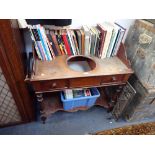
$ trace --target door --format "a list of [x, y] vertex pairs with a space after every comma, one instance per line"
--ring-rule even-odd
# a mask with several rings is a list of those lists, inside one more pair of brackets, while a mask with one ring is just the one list
[[[29, 122], [34, 120], [34, 114], [33, 97], [30, 93], [29, 89], [24, 81], [25, 77], [26, 65], [26, 60], [24, 57], [25, 50], [24, 48], [24, 44], [17, 20], [10, 20], [6, 19], [8, 20], [0, 20], [0, 86], [0, 126], [4, 126], [14, 124], [20, 123]], [[14, 108], [14, 112], [11, 112], [11, 108], [13, 110]]]

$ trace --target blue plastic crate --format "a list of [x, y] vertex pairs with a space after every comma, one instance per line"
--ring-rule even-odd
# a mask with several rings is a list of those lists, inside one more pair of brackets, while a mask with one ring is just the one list
[[82, 97], [70, 99], [65, 99], [64, 94], [65, 93], [61, 92], [61, 102], [62, 100], [64, 110], [71, 110], [78, 107], [84, 107], [82, 106], [86, 107], [90, 107], [94, 105], [96, 101], [96, 100], [100, 95], [100, 94], [97, 88], [90, 88], [91, 90], [91, 94], [93, 95], [86, 97]]

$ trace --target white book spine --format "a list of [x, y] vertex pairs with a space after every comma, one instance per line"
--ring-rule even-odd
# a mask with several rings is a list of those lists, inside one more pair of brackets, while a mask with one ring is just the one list
[[106, 58], [106, 56], [109, 45], [112, 33], [112, 30], [107, 30], [107, 32], [105, 40], [103, 49], [101, 59]]
[[47, 40], [44, 28], [42, 26], [38, 26], [38, 29], [39, 27], [44, 41], [45, 46], [47, 50], [48, 51], [46, 51], [50, 60], [52, 60], [52, 58], [49, 47], [48, 48]]
[[116, 45], [116, 48], [114, 49], [113, 56], [117, 55], [117, 53], [118, 51], [123, 38], [125, 31], [120, 31], [120, 33], [121, 33], [118, 41]]
[[73, 44], [71, 37], [71, 35], [69, 31], [67, 29], [67, 32], [71, 46], [72, 50], [74, 54], [75, 56], [76, 54], [76, 52], [74, 47]]
[[41, 51], [40, 52], [37, 44], [37, 41], [36, 41], [34, 36], [32, 30], [33, 27], [29, 26], [29, 29], [31, 33], [31, 39], [34, 41], [35, 45], [34, 43], [36, 51], [39, 58], [39, 59], [43, 60], [40, 53]]
[[89, 53], [90, 46], [89, 48], [90, 40], [88, 35], [85, 35], [85, 55], [89, 55], [90, 51]]
[[38, 31], [38, 27], [35, 25], [32, 27], [35, 29], [37, 29], [37, 32], [39, 36], [40, 40], [41, 41], [38, 41], [41, 49], [42, 51], [43, 56], [44, 54], [45, 60], [48, 60], [48, 58], [46, 54], [46, 52], [43, 47], [43, 43], [42, 42]]
[[110, 43], [109, 48], [107, 53], [107, 57], [110, 57], [112, 53], [113, 48], [115, 43], [118, 32], [118, 29], [114, 29], [113, 32]]

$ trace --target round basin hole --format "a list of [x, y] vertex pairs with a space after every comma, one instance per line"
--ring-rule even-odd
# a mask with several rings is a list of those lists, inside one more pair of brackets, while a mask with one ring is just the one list
[[94, 60], [93, 59], [86, 56], [72, 56], [67, 59], [67, 63], [70, 69], [75, 70], [73, 71], [88, 72], [96, 68], [96, 64]]

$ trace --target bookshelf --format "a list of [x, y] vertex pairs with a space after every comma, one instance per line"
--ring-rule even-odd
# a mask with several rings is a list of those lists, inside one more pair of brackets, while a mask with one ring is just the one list
[[[133, 71], [130, 66], [130, 64], [126, 57], [125, 48], [122, 43], [116, 56], [108, 58], [100, 59], [96, 57], [92, 56], [76, 56], [72, 58], [77, 60], [77, 61], [82, 59], [87, 59], [88, 63], [90, 63], [91, 69], [90, 71], [82, 72], [72, 70], [68, 64], [68, 60], [72, 57], [65, 55], [57, 56], [54, 60], [50, 61], [42, 61], [37, 58], [36, 53], [33, 46], [33, 59], [32, 57], [33, 64], [30, 70], [31, 72], [26, 77], [25, 81], [30, 84], [31, 84], [35, 92], [38, 101], [41, 106], [41, 118], [44, 124], [47, 117], [55, 112], [63, 109], [62, 105], [60, 100], [59, 91], [63, 91], [65, 89], [81, 88], [98, 87], [100, 91], [101, 95], [97, 100], [95, 105], [101, 106], [110, 110], [112, 109], [120, 93]], [[78, 110], [87, 110], [87, 107], [80, 107], [67, 112], [74, 112]], [[110, 88], [113, 88], [111, 92]]]

